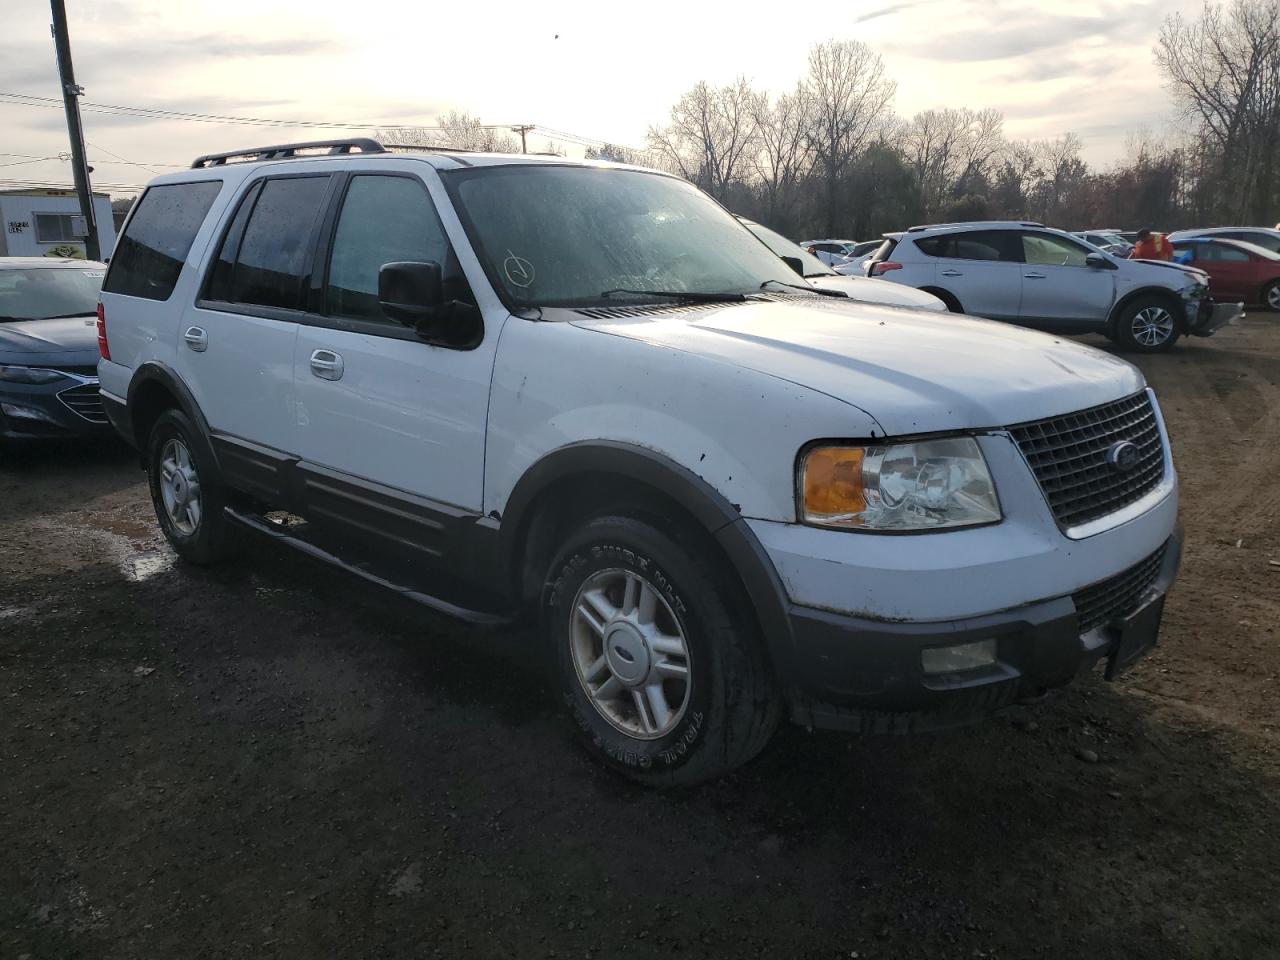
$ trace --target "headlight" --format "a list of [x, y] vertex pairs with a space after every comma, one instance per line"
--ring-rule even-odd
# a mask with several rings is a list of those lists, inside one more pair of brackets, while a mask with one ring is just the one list
[[44, 384], [51, 383], [63, 378], [63, 374], [57, 371], [23, 366], [10, 366], [0, 365], [0, 381], [30, 384]]
[[820, 526], [871, 531], [916, 531], [968, 526], [999, 521], [1002, 517], [993, 481], [977, 442], [973, 438], [955, 437], [879, 446], [819, 446], [808, 451], [801, 463], [798, 481], [802, 521]]

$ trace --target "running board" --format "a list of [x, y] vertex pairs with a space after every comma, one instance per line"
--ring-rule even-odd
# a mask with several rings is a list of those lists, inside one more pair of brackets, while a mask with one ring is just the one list
[[462, 607], [448, 601], [396, 583], [368, 570], [351, 564], [322, 548], [299, 537], [289, 534], [279, 525], [229, 506], [224, 508], [225, 515], [231, 520], [286, 546], [293, 548], [311, 557], [355, 575], [369, 582], [393, 591], [408, 599], [441, 613], [476, 625], [493, 627], [510, 625], [516, 619], [510, 616]]

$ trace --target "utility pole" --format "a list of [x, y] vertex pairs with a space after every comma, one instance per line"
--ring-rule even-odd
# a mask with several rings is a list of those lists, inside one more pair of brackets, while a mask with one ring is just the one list
[[534, 129], [536, 125], [525, 124], [513, 126], [511, 131], [518, 133], [521, 139], [521, 150], [522, 154], [527, 153], [526, 134]]
[[83, 88], [75, 83], [64, 0], [51, 0], [52, 18], [51, 32], [54, 38], [71, 148], [74, 181], [87, 231], [85, 242], [87, 259], [100, 261], [101, 255], [85, 150], [78, 98], [83, 94]]

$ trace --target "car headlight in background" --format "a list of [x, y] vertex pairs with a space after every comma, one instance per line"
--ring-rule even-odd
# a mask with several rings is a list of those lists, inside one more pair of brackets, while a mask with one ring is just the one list
[[892, 444], [860, 446], [816, 446], [806, 453], [801, 463], [798, 480], [802, 521], [826, 527], [871, 531], [918, 531], [969, 526], [999, 521], [1002, 517], [994, 485], [977, 441], [966, 436]]
[[0, 381], [7, 382], [30, 384], [44, 384], [51, 383], [63, 378], [63, 374], [57, 371], [33, 367], [0, 365]]

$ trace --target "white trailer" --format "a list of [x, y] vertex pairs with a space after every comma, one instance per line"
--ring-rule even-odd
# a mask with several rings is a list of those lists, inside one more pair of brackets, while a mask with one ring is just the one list
[[[86, 252], [83, 232], [84, 226], [77, 196], [73, 190], [28, 189], [0, 191], [0, 256], [40, 256], [85, 258]], [[110, 257], [116, 237], [109, 196], [94, 193], [93, 201], [102, 259]]]

